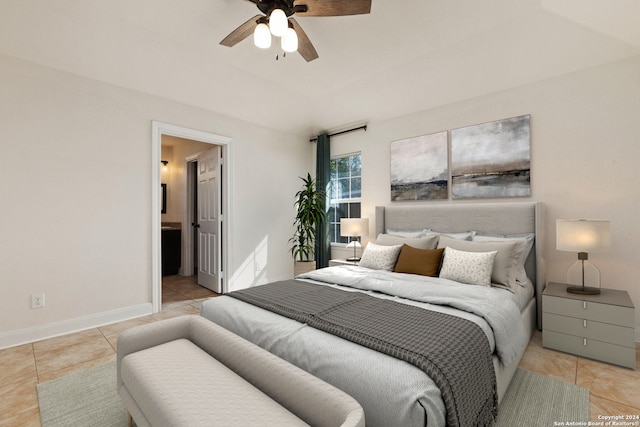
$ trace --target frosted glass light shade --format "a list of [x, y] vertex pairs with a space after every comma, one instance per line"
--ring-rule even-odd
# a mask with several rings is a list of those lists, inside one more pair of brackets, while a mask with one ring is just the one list
[[275, 36], [282, 37], [285, 33], [288, 27], [288, 20], [286, 15], [283, 10], [279, 9], [274, 9], [271, 13], [269, 17], [269, 26], [271, 33]]
[[281, 46], [283, 51], [291, 53], [297, 51], [298, 47], [298, 38], [297, 34], [293, 28], [287, 28], [287, 29], [281, 39]]
[[573, 252], [598, 252], [610, 250], [610, 222], [606, 220], [557, 220], [556, 226], [557, 250]]
[[254, 31], [254, 42], [255, 46], [264, 49], [268, 49], [271, 45], [271, 33], [268, 26], [263, 23], [259, 23], [256, 27]]

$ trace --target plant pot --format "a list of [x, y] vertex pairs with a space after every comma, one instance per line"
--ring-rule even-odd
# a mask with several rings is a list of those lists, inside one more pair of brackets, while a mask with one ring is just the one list
[[297, 276], [304, 273], [307, 273], [316, 269], [316, 264], [315, 260], [313, 261], [295, 261], [294, 268], [294, 276]]

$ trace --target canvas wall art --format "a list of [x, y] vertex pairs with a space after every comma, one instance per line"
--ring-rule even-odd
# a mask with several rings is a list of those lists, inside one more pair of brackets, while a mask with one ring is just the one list
[[390, 142], [391, 150], [390, 156], [391, 162], [391, 201], [418, 200], [439, 200], [448, 198], [448, 138], [447, 131]]
[[451, 139], [452, 199], [475, 198], [530, 197], [530, 114], [516, 117], [452, 130]]

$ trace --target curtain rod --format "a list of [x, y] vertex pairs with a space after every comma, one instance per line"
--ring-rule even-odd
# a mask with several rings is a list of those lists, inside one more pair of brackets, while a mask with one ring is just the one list
[[[366, 131], [367, 130], [367, 126], [366, 124], [358, 127], [352, 128], [347, 130], [341, 131], [331, 134], [327, 136], [331, 137], [355, 131], [362, 130]], [[308, 141], [312, 142], [316, 142], [317, 141], [317, 137], [313, 138], [312, 138]]]

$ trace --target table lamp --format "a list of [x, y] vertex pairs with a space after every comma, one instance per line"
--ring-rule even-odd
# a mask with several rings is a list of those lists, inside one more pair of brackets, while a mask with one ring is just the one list
[[348, 258], [347, 261], [356, 262], [360, 261], [360, 258], [356, 256], [356, 248], [362, 246], [358, 240], [358, 236], [367, 236], [369, 229], [369, 222], [367, 218], [340, 218], [340, 235], [346, 237], [350, 237], [350, 241], [347, 245], [347, 247], [353, 247], [354, 255], [352, 258]]
[[573, 285], [567, 288], [567, 292], [586, 295], [595, 295], [600, 294], [600, 270], [588, 260], [588, 252], [603, 252], [610, 249], [610, 222], [606, 220], [556, 220], [556, 246], [559, 251], [578, 252], [578, 259], [567, 271], [567, 283]]

